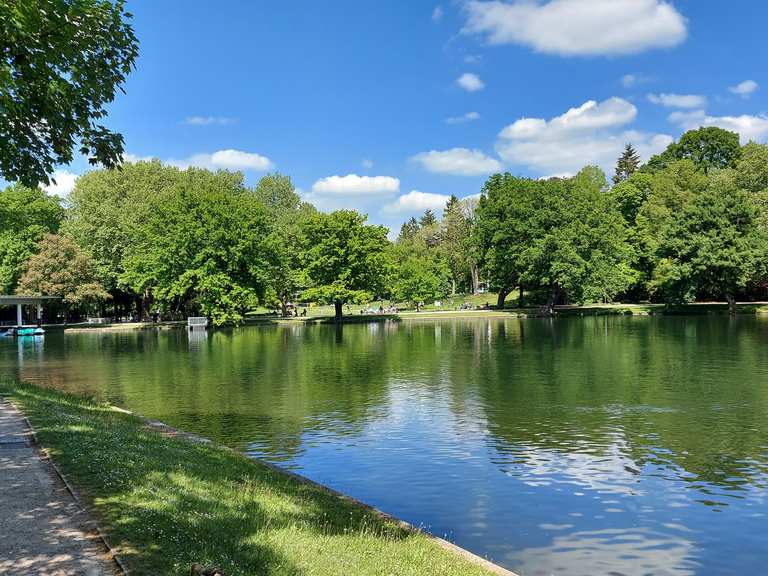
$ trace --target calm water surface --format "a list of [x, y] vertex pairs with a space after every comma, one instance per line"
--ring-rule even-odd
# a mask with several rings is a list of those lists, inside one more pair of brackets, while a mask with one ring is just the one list
[[330, 326], [263, 326], [188, 335], [185, 331], [47, 334], [42, 342], [0, 339], [0, 372], [59, 389], [90, 394], [276, 462], [430, 530], [524, 575], [708, 575], [765, 573], [768, 554], [768, 318], [615, 318], [449, 321]]

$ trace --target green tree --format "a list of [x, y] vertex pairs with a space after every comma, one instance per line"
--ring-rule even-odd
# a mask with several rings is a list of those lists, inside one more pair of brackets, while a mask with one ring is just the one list
[[559, 299], [580, 303], [593, 301], [609, 302], [629, 286], [636, 274], [632, 267], [633, 253], [627, 241], [627, 230], [625, 222], [609, 195], [604, 192], [600, 180], [594, 177], [594, 168], [588, 167], [573, 178], [566, 180], [552, 179], [543, 183], [540, 193], [545, 195], [547, 201], [539, 203], [533, 222], [534, 237], [520, 257], [523, 264], [522, 282], [544, 288], [550, 293], [544, 310], [550, 313]]
[[119, 164], [123, 151], [123, 137], [97, 123], [107, 114], [106, 108], [123, 84], [138, 54], [138, 44], [122, 1], [92, 0], [0, 0], [0, 172], [8, 180], [21, 182], [31, 187], [49, 182], [54, 165], [71, 163], [75, 146], [94, 163], [112, 166]]
[[62, 297], [67, 315], [72, 308], [88, 308], [110, 298], [110, 294], [103, 288], [98, 279], [94, 262], [70, 237], [53, 234], [48, 234], [37, 243], [37, 253], [30, 257], [16, 290], [18, 294], [33, 295], [56, 296]]
[[288, 314], [288, 303], [303, 289], [307, 287], [308, 283], [303, 263], [304, 227], [307, 221], [316, 211], [311, 205], [302, 202], [289, 177], [278, 174], [271, 174], [260, 178], [255, 190], [256, 195], [265, 205], [270, 216], [270, 225], [271, 231], [267, 240], [270, 265], [268, 275], [268, 298], [279, 305], [284, 316]]
[[451, 276], [451, 272], [446, 261], [438, 252], [429, 248], [423, 238], [418, 237], [412, 240], [397, 242], [391, 249], [391, 260], [394, 264], [388, 284], [393, 299], [399, 302], [409, 301], [418, 309], [420, 302], [428, 302], [443, 296], [447, 293]]
[[614, 185], [626, 180], [636, 172], [640, 165], [640, 159], [638, 154], [631, 143], [627, 143], [625, 147], [624, 151], [617, 161], [614, 175], [612, 180]]
[[86, 248], [95, 261], [101, 283], [112, 295], [116, 305], [120, 303], [126, 313], [130, 312], [136, 299], [140, 300], [139, 308], [144, 318], [148, 318], [151, 294], [150, 288], [137, 293], [131, 286], [120, 280], [125, 270], [125, 260], [136, 252], [143, 241], [144, 226], [153, 216], [154, 198], [175, 185], [182, 175], [177, 168], [163, 165], [158, 161], [123, 164], [121, 170], [103, 169], [89, 172], [79, 177], [69, 197], [67, 218], [62, 227], [63, 231], [74, 238], [80, 246]]
[[736, 166], [741, 154], [738, 134], [716, 127], [702, 127], [695, 130], [689, 130], [681, 136], [680, 140], [669, 145], [665, 151], [652, 157], [646, 165], [645, 170], [653, 172], [662, 170], [670, 164], [678, 160], [691, 160], [696, 167], [706, 173], [713, 169], [732, 168]]
[[730, 313], [735, 313], [736, 294], [764, 273], [768, 249], [768, 242], [765, 229], [760, 226], [757, 207], [747, 192], [738, 188], [735, 175], [730, 171], [725, 171], [714, 176], [705, 189], [695, 195], [678, 210], [665, 228], [656, 248], [657, 258], [650, 284], [651, 293], [660, 293], [666, 302], [681, 303], [693, 300], [699, 292], [714, 293], [726, 297]]
[[437, 219], [432, 210], [428, 208], [424, 213], [419, 220], [419, 224], [421, 228], [431, 227], [437, 223]]
[[414, 216], [412, 217], [404, 223], [402, 225], [398, 236], [398, 240], [410, 240], [414, 238], [420, 229], [419, 223]]
[[[455, 295], [457, 291], [457, 286], [465, 283], [467, 278], [471, 278], [471, 268], [473, 264], [470, 239], [471, 229], [471, 221], [468, 219], [461, 201], [453, 194], [447, 202], [443, 212], [440, 248], [449, 264], [451, 275], [451, 293]], [[476, 286], [472, 286], [473, 291]]]
[[12, 293], [28, 259], [34, 252], [36, 243], [46, 234], [56, 232], [59, 228], [64, 212], [58, 198], [50, 196], [38, 188], [28, 188], [21, 185], [14, 185], [0, 191], [0, 293]]
[[387, 269], [386, 251], [388, 246], [387, 231], [383, 226], [365, 225], [366, 217], [350, 210], [340, 210], [328, 214], [318, 213], [309, 219], [306, 228], [305, 268], [312, 287], [305, 293], [308, 298], [333, 303], [337, 322], [341, 319], [344, 303], [369, 301], [374, 294], [383, 290], [383, 282]]
[[736, 167], [736, 173], [737, 183], [740, 188], [754, 193], [761, 192], [768, 190], [768, 145], [751, 142], [742, 147], [741, 155]]
[[149, 292], [159, 305], [176, 313], [190, 307], [201, 311], [217, 325], [241, 321], [245, 313], [259, 303], [267, 290], [269, 264], [267, 239], [270, 231], [267, 211], [255, 193], [243, 186], [242, 173], [216, 172], [191, 168], [178, 173], [178, 179], [173, 185], [155, 192], [150, 198], [145, 219], [138, 223], [130, 248], [123, 260], [124, 271], [120, 274], [119, 282], [128, 286], [136, 293]]

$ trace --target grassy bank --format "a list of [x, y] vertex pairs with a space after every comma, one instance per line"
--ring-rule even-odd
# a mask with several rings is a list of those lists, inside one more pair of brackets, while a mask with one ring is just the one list
[[402, 528], [364, 508], [228, 450], [168, 437], [147, 428], [142, 419], [88, 400], [9, 381], [0, 381], [0, 393], [9, 395], [30, 419], [42, 443], [71, 482], [79, 489], [88, 508], [104, 528], [127, 567], [137, 574], [188, 574], [191, 563], [215, 564], [229, 575], [470, 575], [490, 574], [487, 570], [444, 548], [426, 536]]

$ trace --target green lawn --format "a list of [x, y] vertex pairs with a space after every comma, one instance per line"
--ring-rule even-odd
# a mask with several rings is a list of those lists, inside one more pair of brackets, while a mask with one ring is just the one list
[[[481, 567], [438, 545], [425, 535], [413, 533], [339, 497], [303, 483], [234, 452], [221, 448], [167, 437], [147, 428], [139, 418], [88, 400], [9, 381], [0, 381], [0, 393], [9, 394], [31, 420], [40, 440], [69, 479], [80, 490], [89, 509], [101, 523], [129, 569], [136, 574], [188, 574], [192, 562], [219, 565], [227, 576], [242, 575], [415, 575], [472, 576], [490, 573]], [[393, 488], [407, 495], [407, 486]]]

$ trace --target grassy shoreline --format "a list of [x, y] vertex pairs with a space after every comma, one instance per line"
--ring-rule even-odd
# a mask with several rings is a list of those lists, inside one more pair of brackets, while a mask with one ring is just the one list
[[226, 575], [386, 575], [390, 574], [478, 576], [492, 574], [489, 570], [444, 547], [429, 536], [409, 530], [353, 502], [222, 447], [196, 443], [159, 434], [138, 417], [89, 400], [12, 381], [0, 380], [0, 393], [8, 396], [20, 407], [35, 427], [38, 439], [79, 492], [89, 510], [99, 522], [124, 563], [135, 574], [188, 574], [191, 563], [219, 566]]

